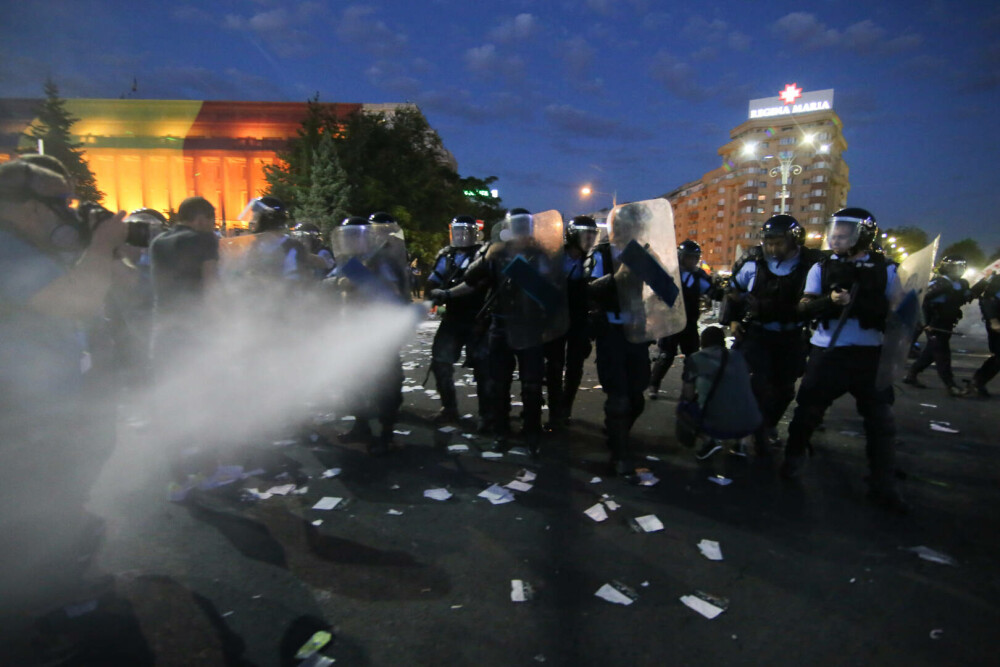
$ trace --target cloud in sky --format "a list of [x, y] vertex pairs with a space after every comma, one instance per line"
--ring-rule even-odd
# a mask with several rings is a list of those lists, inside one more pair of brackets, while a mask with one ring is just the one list
[[550, 104], [544, 108], [544, 116], [552, 126], [561, 131], [574, 135], [587, 138], [636, 140], [647, 139], [651, 137], [651, 133], [628, 125], [621, 121], [604, 118], [579, 109], [570, 105]]
[[538, 27], [537, 19], [531, 13], [522, 13], [511, 19], [507, 19], [489, 33], [489, 38], [498, 43], [510, 43], [530, 39], [537, 33]]
[[751, 41], [749, 36], [737, 30], [731, 28], [730, 24], [721, 19], [708, 20], [698, 14], [690, 17], [681, 31], [684, 36], [701, 43], [724, 44], [734, 50], [743, 51], [749, 48]]
[[525, 63], [521, 56], [501, 54], [495, 44], [487, 43], [480, 46], [467, 49], [463, 56], [467, 70], [480, 75], [498, 74], [511, 79], [519, 79], [523, 74]]
[[[302, 2], [256, 12], [248, 16], [227, 13], [222, 22], [223, 27], [230, 30], [248, 32], [281, 58], [300, 58], [310, 55], [314, 52], [316, 43], [316, 33], [311, 29], [316, 21], [324, 17], [326, 12], [324, 6], [317, 2]], [[197, 14], [182, 11], [182, 16], [186, 14], [192, 20], [196, 20]]]
[[923, 42], [923, 38], [919, 33], [908, 32], [889, 38], [888, 31], [871, 20], [867, 19], [854, 23], [841, 30], [829, 27], [818, 19], [815, 14], [804, 12], [792, 12], [778, 19], [772, 26], [772, 32], [806, 50], [819, 50], [825, 48], [837, 47], [868, 55], [890, 55], [914, 49]]
[[335, 30], [339, 39], [346, 44], [357, 45], [362, 45], [376, 55], [384, 57], [401, 54], [408, 44], [408, 36], [405, 32], [392, 29], [383, 21], [375, 16], [377, 10], [373, 7], [364, 5], [353, 5], [344, 9], [337, 20]]

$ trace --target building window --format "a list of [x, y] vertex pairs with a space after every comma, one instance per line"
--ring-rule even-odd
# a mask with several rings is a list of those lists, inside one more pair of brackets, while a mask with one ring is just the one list
[[762, 180], [758, 182], [759, 187], [767, 187], [768, 182], [766, 180]]
[[810, 192], [811, 197], [812, 196], [823, 196], [824, 194], [824, 190], [820, 189], [815, 189]]
[[724, 211], [718, 211], [717, 213], [717, 217], [720, 218], [724, 217]]
[[725, 199], [723, 198], [724, 199], [719, 199], [717, 203], [719, 205], [724, 205], [725, 203]]
[[718, 189], [718, 193], [720, 193], [720, 194], [725, 192], [725, 187], [719, 187]]
[[[800, 181], [803, 185], [807, 185], [810, 184], [810, 178], [804, 178]], [[819, 182], [820, 178], [817, 178], [816, 181]]]
[[779, 140], [779, 145], [791, 145], [796, 143], [796, 139], [793, 137], [784, 137]]

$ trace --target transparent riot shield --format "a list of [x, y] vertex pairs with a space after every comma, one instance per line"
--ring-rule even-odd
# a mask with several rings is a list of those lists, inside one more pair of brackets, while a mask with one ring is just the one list
[[337, 264], [335, 275], [341, 288], [348, 291], [359, 300], [370, 299], [381, 301], [410, 302], [409, 271], [403, 232], [396, 223], [372, 223], [357, 225], [343, 225], [335, 228], [331, 233], [330, 242]]
[[255, 235], [244, 235], [240, 236], [223, 238], [219, 242], [219, 273], [222, 280], [226, 282], [233, 282], [248, 272], [248, 262], [253, 249], [257, 242], [259, 237]]
[[624, 327], [627, 340], [636, 343], [651, 341], [683, 330], [686, 324], [686, 314], [680, 288], [681, 284], [672, 211], [669, 201], [662, 199], [654, 199], [621, 205], [613, 209], [609, 217], [610, 238], [613, 255], [628, 266], [630, 275], [626, 280], [616, 280], [620, 311], [625, 322]]
[[518, 350], [536, 346], [562, 336], [569, 328], [569, 315], [562, 255], [563, 239], [563, 221], [560, 212], [552, 210], [533, 214], [531, 237], [510, 236], [493, 251], [502, 274], [497, 306], [498, 313], [505, 318], [507, 342], [512, 349]]
[[891, 297], [879, 365], [876, 378], [876, 389], [886, 389], [906, 374], [908, 354], [915, 335], [922, 322], [922, 303], [930, 280], [940, 236], [929, 245], [921, 250], [906, 257], [897, 269], [901, 289]]

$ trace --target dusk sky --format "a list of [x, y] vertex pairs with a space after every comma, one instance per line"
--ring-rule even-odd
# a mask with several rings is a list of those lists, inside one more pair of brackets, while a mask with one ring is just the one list
[[37, 97], [50, 74], [66, 97], [303, 101], [317, 92], [327, 102], [416, 102], [456, 157], [461, 175], [496, 176], [504, 204], [538, 210], [556, 208], [570, 215], [610, 204], [609, 194], [585, 203], [577, 193], [583, 183], [627, 201], [659, 196], [721, 164], [717, 150], [746, 116], [749, 99], [774, 96], [793, 81], [806, 91], [834, 88], [834, 109], [843, 121], [851, 186], [848, 204], [871, 209], [883, 227], [914, 225], [942, 235], [944, 243], [974, 236], [989, 255], [1000, 243], [1000, 7], [995, 2], [912, 1], [860, 3], [855, 1], [671, 3], [648, 0], [512, 0], [508, 2], [377, 0], [356, 3], [249, 0], [190, 2], [36, 0], [5, 4], [0, 51], [0, 96]]

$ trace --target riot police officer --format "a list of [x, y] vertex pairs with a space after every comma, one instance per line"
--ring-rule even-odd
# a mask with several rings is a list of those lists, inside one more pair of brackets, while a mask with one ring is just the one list
[[292, 229], [290, 236], [301, 243], [308, 252], [307, 261], [314, 275], [318, 278], [323, 278], [334, 268], [335, 263], [332, 251], [323, 241], [321, 230], [317, 225], [306, 222], [297, 223]]
[[967, 267], [966, 260], [957, 254], [943, 257], [938, 268], [938, 274], [929, 284], [923, 300], [924, 330], [927, 343], [903, 380], [907, 384], [920, 388], [927, 388], [918, 378], [919, 373], [934, 363], [938, 374], [950, 396], [962, 396], [965, 392], [956, 385], [951, 365], [950, 339], [953, 331], [962, 316], [962, 307], [973, 299], [969, 283], [962, 277]]
[[557, 428], [565, 426], [570, 418], [574, 401], [582, 378], [584, 363], [591, 353], [590, 330], [588, 316], [587, 280], [584, 269], [584, 263], [596, 243], [598, 232], [596, 221], [591, 216], [581, 215], [572, 219], [567, 227], [565, 244], [562, 252], [563, 274], [567, 282], [567, 293], [570, 323], [567, 332], [562, 336], [545, 344], [546, 381], [549, 406], [549, 428]]
[[649, 389], [649, 395], [652, 400], [657, 397], [661, 383], [677, 355], [678, 349], [686, 356], [699, 350], [698, 322], [701, 298], [712, 289], [712, 279], [700, 266], [701, 258], [701, 249], [699, 244], [692, 240], [685, 240], [678, 246], [677, 253], [680, 266], [681, 286], [687, 320], [687, 325], [682, 331], [657, 340], [658, 355], [652, 368]]
[[450, 290], [464, 281], [466, 271], [476, 257], [482, 244], [477, 243], [478, 227], [475, 219], [467, 214], [454, 217], [449, 226], [451, 242], [438, 253], [425, 287], [432, 301], [445, 305], [445, 311], [433, 341], [431, 367], [443, 407], [434, 420], [438, 424], [458, 423], [459, 417], [454, 378], [454, 367], [464, 347], [466, 355], [466, 365], [472, 368], [477, 385], [477, 393], [480, 409], [480, 430], [485, 431], [489, 428], [487, 397], [485, 382], [486, 362], [485, 330], [477, 324], [477, 316], [483, 307], [484, 293], [481, 289], [453, 299]]
[[[347, 311], [375, 303], [408, 304], [409, 298], [406, 252], [398, 224], [394, 222], [377, 222], [374, 215], [368, 219], [358, 216], [347, 217], [331, 234], [331, 241], [338, 264], [331, 277], [324, 281], [341, 300], [342, 306]], [[354, 407], [355, 422], [350, 431], [340, 437], [343, 442], [366, 442], [369, 453], [375, 455], [386, 454], [393, 441], [394, 428], [402, 401], [402, 386], [404, 377], [399, 350], [374, 361], [371, 370], [371, 384]], [[374, 437], [369, 421], [376, 418], [381, 428], [379, 435]]]
[[989, 350], [991, 354], [975, 373], [971, 382], [966, 389], [967, 395], [974, 395], [984, 398], [991, 396], [985, 386], [1000, 370], [1000, 273], [996, 273], [984, 279], [974, 287], [974, 293], [978, 295], [979, 305], [986, 328]]
[[894, 265], [869, 250], [879, 228], [873, 215], [865, 209], [853, 207], [840, 210], [832, 215], [826, 239], [834, 255], [820, 261], [809, 270], [799, 310], [802, 315], [818, 324], [811, 338], [811, 351], [805, 374], [800, 385], [781, 472], [786, 479], [799, 476], [807, 465], [811, 437], [831, 403], [845, 393], [851, 394], [863, 419], [866, 438], [866, 450], [870, 468], [868, 499], [877, 505], [893, 511], [905, 512], [907, 507], [895, 486], [894, 461], [895, 423], [892, 408], [894, 397], [891, 385], [880, 390], [875, 386], [891, 296], [901, 289]]
[[803, 336], [804, 319], [797, 307], [803, 291], [808, 270], [823, 256], [820, 252], [804, 247], [805, 230], [793, 216], [783, 214], [770, 217], [761, 227], [762, 251], [735, 265], [727, 299], [731, 305], [722, 323], [730, 325], [751, 370], [753, 390], [764, 419], [763, 427], [755, 436], [755, 445], [758, 455], [766, 455], [777, 440], [777, 424], [795, 395], [795, 383], [801, 372], [801, 363], [805, 354]]
[[532, 454], [538, 455], [541, 439], [542, 384], [544, 371], [543, 343], [565, 333], [569, 321], [564, 302], [544, 306], [510, 275], [510, 268], [520, 260], [528, 265], [527, 270], [555, 291], [563, 283], [558, 274], [560, 269], [552, 255], [557, 249], [543, 244], [554, 239], [558, 244], [562, 238], [562, 221], [560, 216], [534, 216], [525, 209], [516, 208], [509, 211], [500, 228], [500, 240], [492, 244], [484, 256], [474, 262], [467, 270], [464, 283], [449, 290], [448, 298], [456, 299], [485, 288], [492, 289], [488, 349], [490, 420], [496, 434], [494, 448], [505, 448], [510, 429], [510, 392], [515, 364], [519, 374], [523, 407], [522, 437]]

